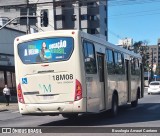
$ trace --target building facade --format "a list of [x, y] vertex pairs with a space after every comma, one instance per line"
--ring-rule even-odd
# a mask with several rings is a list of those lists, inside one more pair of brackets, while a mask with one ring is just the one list
[[149, 57], [148, 61], [150, 68], [153, 64], [153, 72], [156, 72], [156, 69], [158, 65], [159, 60], [158, 57], [159, 53], [158, 55], [158, 46], [156, 45], [149, 45], [148, 47], [148, 51], [147, 52], [149, 53]]
[[[20, 16], [20, 7], [10, 7], [6, 6], [8, 7], [0, 7], [0, 26], [2, 26], [10, 20]], [[17, 24], [17, 20], [16, 20], [12, 22], [8, 25], [6, 26], [10, 26], [8, 27], [18, 30], [22, 31], [20, 30], [24, 29], [22, 30], [26, 31], [26, 26], [22, 26], [19, 24]]]
[[121, 39], [118, 41], [118, 45], [123, 47], [127, 49], [133, 45], [133, 39], [131, 38], [123, 38], [125, 39]]
[[43, 14], [43, 13], [47, 14], [48, 18], [48, 24], [47, 26], [43, 26], [41, 18], [36, 18], [38, 19], [37, 24], [38, 28], [41, 28], [42, 31], [52, 30], [71, 29], [78, 29], [88, 33], [93, 34], [99, 37], [103, 38], [108, 39], [107, 30], [107, 25], [108, 27], [107, 20], [107, 0], [92, 0], [88, 2], [84, 0], [77, 1], [73, 0], [60, 1], [56, 0], [54, 2], [50, 0], [44, 1], [46, 0], [39, 0], [37, 3], [37, 0], [30, 0], [30, 4], [35, 4], [36, 2], [37, 8], [37, 14], [38, 16]]
[[[30, 13], [30, 9], [34, 7], [35, 13], [37, 17], [36, 24], [35, 24], [37, 31], [48, 31], [52, 30], [71, 29], [78, 29], [91, 34], [95, 35], [104, 39], [108, 40], [108, 34], [107, 29], [108, 31], [107, 10], [107, 0], [92, 0], [88, 1], [84, 0], [40, 0], [21, 0], [23, 1], [12, 0], [8, 1], [4, 0], [0, 0], [0, 26], [2, 26], [11, 19], [16, 18], [22, 15], [27, 15], [27, 7]], [[0, 55], [0, 89], [2, 89], [6, 83], [10, 88], [15, 88], [14, 68], [13, 53], [13, 46], [14, 38], [18, 36], [22, 35], [29, 29], [24, 25], [22, 26], [19, 24], [21, 21], [14, 20], [11, 24], [8, 25], [8, 28], [3, 28], [0, 32], [0, 48], [1, 46]]]
[[[27, 15], [27, 11], [20, 9], [25, 9], [29, 8], [30, 11], [34, 6], [35, 14], [37, 17], [37, 23], [35, 24], [37, 31], [59, 30], [62, 29], [78, 29], [105, 39], [108, 40], [108, 24], [107, 17], [108, 11], [107, 4], [107, 0], [92, 0], [88, 1], [84, 0], [40, 0], [23, 0], [20, 2], [15, 0], [11, 0], [11, 2], [8, 2], [4, 0], [0, 0], [1, 1], [0, 6], [0, 24], [4, 24], [10, 19], [16, 18], [17, 17], [23, 14], [23, 15]], [[26, 29], [18, 24], [15, 26], [12, 25], [18, 23], [16, 22], [14, 23], [9, 25], [17, 29], [22, 30], [22, 27], [26, 32]], [[47, 18], [47, 25], [45, 26], [42, 21], [42, 16], [44, 15], [44, 11]], [[26, 13], [21, 13], [25, 11]]]
[[159, 38], [157, 43], [158, 47], [158, 65], [160, 68], [160, 38]]
[[[5, 84], [7, 84], [10, 89], [12, 94], [15, 93], [15, 76], [14, 59], [14, 47], [13, 45], [15, 37], [22, 35], [26, 34], [25, 33], [14, 29], [8, 28], [2, 28], [4, 29], [0, 30], [0, 90], [3, 90]], [[0, 94], [2, 94], [2, 91], [0, 91]]]

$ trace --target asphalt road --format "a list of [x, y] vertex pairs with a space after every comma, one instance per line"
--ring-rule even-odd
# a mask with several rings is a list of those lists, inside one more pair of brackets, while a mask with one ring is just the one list
[[[139, 100], [139, 104], [137, 107], [133, 108], [128, 104], [119, 108], [119, 113], [117, 117], [113, 118], [110, 117], [108, 112], [100, 113], [102, 114], [86, 115], [80, 116], [77, 120], [72, 120], [66, 119], [61, 116], [23, 116], [17, 111], [8, 111], [0, 112], [0, 127], [47, 127], [51, 127], [57, 130], [58, 132], [58, 128], [63, 131], [65, 130], [64, 127], [69, 127], [69, 129], [74, 129], [75, 126], [79, 126], [80, 128], [78, 131], [79, 133], [84, 131], [89, 126], [91, 127], [87, 133], [93, 133], [92, 136], [95, 135], [96, 129], [97, 128], [109, 127], [113, 128], [120, 127], [118, 128], [135, 127], [160, 127], [160, 94], [152, 95], [148, 95], [145, 91], [145, 95], [144, 98]], [[159, 134], [153, 133], [152, 134], [148, 133], [144, 133], [141, 135], [145, 136], [152, 135], [152, 136], [156, 135], [160, 135], [160, 132]], [[139, 134], [135, 133], [137, 134], [132, 133], [131, 135], [129, 132], [128, 136], [133, 135], [137, 136]], [[104, 136], [104, 133], [99, 134]], [[118, 136], [123, 134], [119, 133]], [[97, 133], [99, 132], [98, 129], [97, 129]], [[116, 135], [118, 134], [113, 133]]]

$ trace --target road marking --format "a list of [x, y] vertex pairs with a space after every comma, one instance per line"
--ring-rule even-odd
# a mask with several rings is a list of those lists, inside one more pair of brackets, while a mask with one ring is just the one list
[[147, 110], [155, 110], [155, 109], [160, 107], [160, 105], [157, 105], [147, 108]]

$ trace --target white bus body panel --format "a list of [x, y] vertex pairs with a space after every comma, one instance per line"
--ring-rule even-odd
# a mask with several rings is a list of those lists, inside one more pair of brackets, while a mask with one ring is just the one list
[[[16, 81], [17, 87], [20, 82], [24, 97], [25, 104], [19, 103], [19, 109], [22, 114], [35, 113], [81, 113], [92, 112], [96, 113], [110, 109], [111, 109], [113, 92], [116, 91], [118, 92], [118, 104], [121, 105], [128, 103], [128, 93], [126, 72], [125, 70], [125, 74], [119, 75], [114, 74], [112, 75], [108, 74], [106, 61], [105, 54], [106, 48], [116, 50], [124, 54], [124, 60], [130, 60], [130, 56], [134, 56], [135, 54], [130, 52], [123, 49], [117, 46], [111, 44], [103, 40], [76, 30], [60, 30], [62, 31], [50, 32], [45, 32], [19, 37], [19, 40], [15, 40], [15, 60], [16, 77], [17, 75]], [[17, 44], [25, 42], [29, 40], [42, 38], [55, 37], [74, 37], [74, 49], [72, 54], [69, 60], [57, 62], [49, 63], [34, 64], [30, 65], [23, 64], [17, 53]], [[96, 74], [86, 74], [85, 69], [82, 39], [94, 43], [95, 47], [95, 55], [97, 60], [97, 54], [101, 54], [104, 58], [104, 82], [100, 83], [98, 69]], [[131, 79], [131, 101], [136, 100], [137, 90], [138, 86], [140, 86], [140, 78], [130, 75]], [[75, 102], [75, 97], [76, 79], [80, 82], [82, 86], [82, 99]], [[23, 82], [23, 78], [27, 79], [27, 84], [21, 83]], [[137, 58], [141, 58], [137, 54]]]
[[[83, 58], [82, 53], [82, 52], [79, 45], [80, 40], [74, 40], [74, 49], [72, 54], [69, 60], [65, 61], [49, 63], [33, 64], [29, 65], [23, 64], [20, 58], [16, 55], [15, 54], [16, 65], [15, 63], [16, 69], [16, 74], [18, 78], [16, 79], [17, 87], [20, 82], [23, 93], [25, 104], [19, 103], [19, 108], [21, 113], [24, 114], [28, 112], [31, 113], [36, 113], [39, 108], [41, 110], [37, 112], [45, 112], [43, 113], [52, 112], [59, 112], [57, 113], [66, 112], [86, 112], [86, 95], [85, 88], [86, 86], [83, 87], [83, 97], [81, 100], [77, 101], [74, 100], [75, 98], [76, 79], [80, 81], [82, 83], [80, 84], [85, 84], [85, 78], [84, 71], [81, 67], [82, 63], [79, 59]], [[61, 32], [59, 33], [53, 33], [51, 32], [47, 35], [43, 36], [35, 34], [32, 35], [33, 39], [35, 39], [49, 37], [59, 36], [63, 37], [63, 35], [66, 36], [66, 34]], [[17, 44], [15, 39], [15, 46], [19, 43], [24, 42], [31, 39], [30, 35], [20, 37], [18, 42]], [[79, 36], [78, 32], [73, 35], [71, 30], [70, 35], [67, 37], [71, 37], [76, 38]], [[23, 78], [27, 79], [27, 84], [23, 83]], [[82, 56], [81, 58], [78, 56]], [[59, 111], [56, 109], [60, 109]], [[15, 49], [17, 48], [16, 46]]]

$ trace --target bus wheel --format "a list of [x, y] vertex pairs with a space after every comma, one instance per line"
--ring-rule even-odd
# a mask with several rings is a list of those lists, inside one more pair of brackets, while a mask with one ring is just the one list
[[75, 114], [70, 113], [72, 114], [67, 113], [66, 114], [62, 114], [63, 117], [65, 118], [72, 119], [76, 119], [78, 116], [78, 114], [73, 113]]
[[136, 100], [131, 102], [131, 105], [132, 107], [136, 107], [138, 104], [138, 96], [137, 94]]
[[112, 105], [111, 112], [111, 116], [114, 117], [118, 114], [118, 99], [117, 95], [114, 94], [112, 100]]

